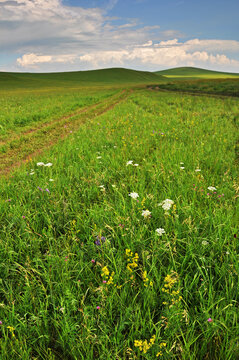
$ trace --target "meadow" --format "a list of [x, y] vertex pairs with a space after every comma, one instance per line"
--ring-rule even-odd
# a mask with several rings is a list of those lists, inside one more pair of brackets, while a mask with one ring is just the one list
[[152, 78], [128, 84], [114, 82], [88, 86], [58, 85], [54, 80], [50, 87], [18, 89], [17, 85], [1, 91], [0, 166], [0, 278], [0, 358], [29, 360], [88, 359], [117, 360], [129, 359], [239, 360], [238, 315], [239, 311], [238, 280], [238, 210], [236, 202], [238, 195], [238, 99], [231, 97], [204, 96], [152, 90], [152, 84], [157, 81]]
[[181, 78], [176, 78], [171, 81], [163, 83], [162, 82], [158, 85], [149, 86], [154, 89], [159, 88], [162, 90], [175, 91], [180, 92], [184, 92], [194, 94], [202, 94], [224, 96], [239, 97], [239, 79], [213, 79], [215, 80], [210, 79], [204, 80], [206, 79], [187, 79], [185, 82], [185, 78], [179, 79]]

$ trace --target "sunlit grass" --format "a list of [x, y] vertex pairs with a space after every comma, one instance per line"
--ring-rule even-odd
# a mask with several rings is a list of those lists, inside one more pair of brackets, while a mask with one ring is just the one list
[[133, 92], [128, 99], [105, 113], [81, 125], [78, 131], [20, 169], [11, 177], [1, 180], [0, 214], [1, 218], [0, 238], [1, 268], [0, 309], [1, 359], [7, 359], [199, 359], [237, 359], [239, 355], [238, 332], [238, 237], [236, 223], [237, 166], [235, 155], [235, 135], [238, 130], [235, 118], [238, 107], [238, 99], [217, 99], [139, 90]]

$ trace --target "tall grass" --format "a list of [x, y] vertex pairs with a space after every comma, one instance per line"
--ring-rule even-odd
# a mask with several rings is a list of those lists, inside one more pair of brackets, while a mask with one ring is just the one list
[[[66, 140], [62, 141], [39, 158], [31, 161], [9, 178], [1, 180], [0, 214], [1, 218], [0, 239], [1, 270], [0, 305], [0, 342], [2, 359], [195, 359], [222, 359], [233, 360], [239, 358], [238, 328], [238, 239], [236, 219], [237, 168], [235, 154], [235, 134], [238, 129], [235, 119], [238, 103], [236, 99], [218, 99], [145, 91], [133, 92], [128, 100], [83, 125]], [[174, 201], [168, 211], [163, 202], [166, 198]], [[165, 233], [158, 234], [157, 229], [164, 229]], [[137, 193], [134, 200], [131, 193]]]

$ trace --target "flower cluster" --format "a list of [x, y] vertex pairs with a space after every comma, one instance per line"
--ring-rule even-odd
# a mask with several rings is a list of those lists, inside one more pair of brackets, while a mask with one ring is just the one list
[[163, 236], [161, 235], [165, 234], [165, 230], [163, 228], [159, 228], [155, 230], [158, 236]]
[[216, 187], [210, 186], [209, 185], [208, 190], [212, 191], [216, 191], [217, 190]]
[[[179, 290], [173, 290], [174, 287], [178, 281], [178, 275], [176, 272], [172, 271], [172, 273], [167, 275], [164, 280], [164, 285], [161, 291], [169, 295], [171, 299], [171, 303], [170, 306], [172, 306], [178, 303], [182, 300], [182, 296], [179, 295]], [[168, 302], [163, 302], [164, 305], [168, 305]]]
[[159, 204], [158, 205], [158, 206], [162, 206], [162, 208], [166, 211], [170, 210], [170, 209], [174, 203], [174, 201], [169, 199], [166, 199]]
[[[162, 349], [166, 347], [166, 343], [165, 342], [161, 342], [163, 343], [160, 343], [159, 348]], [[156, 355], [156, 357], [163, 356], [162, 350], [160, 350]]]
[[100, 246], [105, 242], [106, 238], [103, 236], [99, 237], [101, 236], [97, 236], [97, 240], [95, 241], [95, 245]]
[[128, 195], [133, 199], [137, 199], [139, 197], [138, 193], [134, 192], [132, 192]]
[[100, 187], [99, 185], [100, 191], [105, 192], [105, 190], [106, 190], [104, 185], [100, 185]]
[[153, 282], [148, 280], [150, 279], [147, 277], [147, 271], [142, 271], [142, 277], [144, 284], [145, 287], [148, 287], [149, 284], [152, 288], [153, 285]]
[[47, 187], [45, 190], [40, 187], [36, 187], [41, 191], [45, 191], [49, 193], [50, 193], [50, 191]]
[[102, 268], [102, 272], [101, 276], [107, 278], [108, 278], [109, 274], [110, 274], [109, 270], [107, 266], [106, 266]]
[[154, 334], [151, 339], [150, 338], [149, 342], [146, 340], [142, 341], [144, 340], [134, 340], [134, 346], [139, 348], [139, 350], [143, 352], [145, 354], [152, 346], [155, 342], [155, 340], [156, 336]]
[[7, 326], [7, 330], [8, 328], [13, 338], [15, 337], [15, 336], [14, 332], [15, 328], [11, 326]]
[[126, 249], [126, 253], [128, 264], [127, 263], [127, 268], [130, 272], [134, 271], [131, 269], [139, 267], [138, 266], [138, 264], [139, 256], [137, 252], [134, 255], [133, 253], [130, 249]]
[[126, 166], [130, 165], [138, 167], [136, 166], [138, 166], [140, 165], [136, 163], [134, 164], [133, 165], [133, 160], [129, 160], [126, 164]]
[[107, 266], [106, 266], [102, 268], [102, 272], [101, 275], [103, 278], [104, 279], [103, 282], [108, 284], [109, 285], [114, 283], [114, 278], [113, 280], [115, 273], [116, 272], [112, 272], [110, 276], [110, 272]]
[[145, 219], [151, 216], [151, 212], [148, 210], [143, 210], [142, 213], [142, 215], [144, 218]]
[[39, 162], [38, 161], [37, 166], [41, 166], [50, 167], [54, 164], [50, 163], [44, 164], [44, 162]]

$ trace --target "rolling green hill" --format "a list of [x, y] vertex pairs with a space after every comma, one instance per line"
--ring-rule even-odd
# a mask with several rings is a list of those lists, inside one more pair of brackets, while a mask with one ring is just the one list
[[219, 78], [217, 79], [228, 78], [239, 78], [239, 74], [235, 73], [220, 72], [198, 68], [192, 67], [177, 67], [179, 68], [174, 68], [166, 70], [154, 72], [158, 75], [162, 75], [168, 78], [188, 78], [195, 79], [193, 78], [211, 79], [209, 78], [214, 79]]
[[87, 71], [68, 72], [56, 73], [10, 73], [0, 72], [0, 89], [23, 88], [61, 87], [64, 86], [68, 87], [98, 85], [111, 85], [155, 83], [165, 79], [163, 77], [151, 72], [139, 71], [121, 68], [109, 68], [111, 69], [106, 69]]

